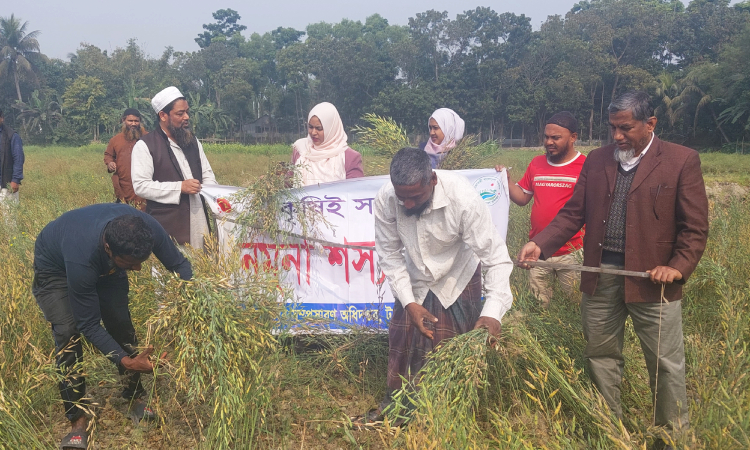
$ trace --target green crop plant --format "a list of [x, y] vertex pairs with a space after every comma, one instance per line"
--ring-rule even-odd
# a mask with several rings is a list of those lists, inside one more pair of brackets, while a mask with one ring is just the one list
[[[409, 426], [395, 429], [392, 422], [372, 432], [347, 429], [348, 417], [366, 412], [384, 397], [388, 353], [386, 336], [353, 326], [342, 336], [314, 334], [329, 324], [308, 322], [306, 337], [275, 334], [271, 330], [297, 323], [275, 300], [289, 297], [273, 269], [238, 276], [239, 254], [222, 255], [209, 245], [209, 251], [188, 253], [197, 277], [189, 284], [164, 274], [159, 281], [151, 275], [151, 266], [161, 267], [153, 257], [140, 272], [130, 272], [130, 308], [141, 345], [152, 344], [169, 355], [154, 377], [144, 376], [149, 400], [161, 416], [157, 425], [134, 425], [124, 417], [128, 404], [121, 398], [116, 368], [87, 342], [82, 370], [87, 374], [87, 393], [92, 402], [91, 440], [95, 447], [118, 449], [145, 448], [372, 449], [435, 448], [521, 449], [648, 449], [663, 431], [651, 427], [652, 405], [643, 353], [629, 321], [625, 333], [625, 378], [622, 388], [624, 423], [613, 418], [585, 373], [579, 306], [561, 292], [556, 293], [548, 310], [542, 310], [529, 292], [527, 272], [514, 269], [510, 280], [515, 304], [502, 320], [503, 330], [496, 346], [489, 348], [480, 333], [464, 335], [438, 350], [455, 352], [423, 375], [424, 392], [408, 392], [417, 407]], [[104, 145], [80, 148], [26, 146], [25, 178], [21, 188], [21, 203], [0, 215], [0, 449], [54, 449], [68, 428], [58, 391], [51, 332], [31, 293], [35, 237], [50, 220], [71, 209], [114, 200], [111, 182], [102, 162]], [[690, 429], [675, 439], [676, 449], [744, 449], [750, 447], [750, 299], [750, 212], [743, 168], [750, 166], [750, 155], [700, 154], [710, 194], [710, 234], [704, 257], [684, 288], [683, 309]], [[207, 147], [208, 157], [221, 184], [244, 186], [260, 192], [245, 223], [273, 225], [273, 206], [297, 201], [281, 179], [273, 178], [278, 161], [289, 161], [289, 148]], [[485, 143], [481, 161], [468, 164], [473, 167], [512, 166], [513, 179], [518, 180], [532, 158], [544, 149], [496, 149]], [[529, 207], [511, 207], [507, 242], [512, 255], [528, 240]], [[364, 151], [363, 158], [368, 175], [382, 174], [389, 158]], [[433, 382], [451, 374], [452, 386]], [[278, 243], [289, 235], [279, 228]]]
[[426, 364], [419, 373], [416, 386], [412, 386], [404, 381], [404, 388], [393, 395], [397, 402], [401, 400], [401, 415], [413, 408], [405, 437], [408, 449], [428, 448], [432, 445], [440, 449], [466, 449], [474, 447], [482, 434], [477, 421], [477, 411], [480, 393], [487, 385], [487, 342], [489, 335], [486, 329], [478, 329], [453, 338], [442, 344], [428, 356]]
[[368, 127], [356, 126], [351, 131], [356, 135], [358, 143], [370, 149], [374, 154], [378, 155], [385, 156], [389, 159], [399, 150], [410, 145], [405, 129], [391, 118], [379, 116], [375, 114], [367, 113], [361, 119], [369, 125]]

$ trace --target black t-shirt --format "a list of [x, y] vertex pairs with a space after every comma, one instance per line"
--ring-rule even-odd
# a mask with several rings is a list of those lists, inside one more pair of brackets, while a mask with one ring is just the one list
[[93, 205], [67, 212], [48, 224], [36, 238], [34, 266], [36, 273], [50, 276], [66, 276], [68, 284], [68, 296], [73, 314], [79, 331], [104, 354], [109, 356], [117, 364], [127, 354], [101, 325], [100, 302], [107, 302], [106, 298], [99, 298], [96, 287], [97, 283], [104, 277], [115, 275], [122, 270], [116, 267], [104, 250], [103, 236], [106, 225], [115, 218], [124, 215], [140, 216], [151, 228], [154, 239], [153, 253], [168, 270], [178, 273], [183, 280], [192, 279], [192, 268], [190, 263], [177, 248], [161, 225], [150, 216], [128, 205], [110, 203]]

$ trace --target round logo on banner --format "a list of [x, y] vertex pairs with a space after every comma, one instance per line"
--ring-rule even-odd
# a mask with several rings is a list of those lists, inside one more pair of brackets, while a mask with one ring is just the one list
[[500, 198], [501, 181], [496, 177], [488, 176], [478, 178], [473, 184], [473, 186], [485, 202], [490, 206], [496, 203]]
[[220, 198], [216, 200], [218, 205], [222, 212], [229, 212], [233, 209], [230, 203], [227, 199], [223, 198]]

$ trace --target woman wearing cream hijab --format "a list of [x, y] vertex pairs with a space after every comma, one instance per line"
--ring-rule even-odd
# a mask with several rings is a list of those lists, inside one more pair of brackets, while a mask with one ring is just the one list
[[308, 114], [308, 136], [296, 141], [293, 145], [292, 163], [301, 167], [301, 181], [304, 186], [342, 180], [352, 178], [363, 177], [362, 159], [360, 154], [347, 146], [347, 136], [344, 130], [339, 114], [334, 105], [326, 102], [316, 105]]
[[427, 152], [430, 158], [433, 169], [439, 168], [441, 162], [463, 137], [465, 128], [464, 120], [456, 113], [452, 110], [448, 108], [440, 108], [433, 112], [428, 122], [430, 136], [429, 140], [420, 146]]

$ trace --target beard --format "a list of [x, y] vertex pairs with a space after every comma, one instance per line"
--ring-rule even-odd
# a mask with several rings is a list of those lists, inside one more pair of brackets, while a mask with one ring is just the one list
[[570, 154], [571, 152], [571, 144], [566, 144], [565, 148], [558, 149], [560, 150], [557, 154], [553, 154], [546, 150], [546, 156], [549, 163], [556, 164], [563, 162]]
[[635, 157], [635, 151], [632, 147], [627, 150], [622, 150], [618, 148], [615, 149], [614, 158], [619, 163], [627, 163]]
[[123, 125], [121, 130], [124, 135], [127, 141], [134, 141], [138, 140], [142, 137], [144, 130], [142, 126], [135, 128], [130, 127], [124, 124]]
[[553, 154], [547, 153], [547, 158], [548, 162], [555, 164], [559, 163], [564, 159], [565, 155], [564, 153]]
[[405, 209], [405, 215], [409, 217], [412, 216], [420, 216], [422, 212], [430, 206], [431, 206], [432, 198], [431, 196], [427, 201], [418, 207], [417, 207], [410, 209]]
[[191, 130], [189, 125], [185, 127], [174, 127], [170, 122], [167, 126], [167, 128], [173, 138], [180, 148], [184, 150], [192, 145], [195, 139], [195, 137]]
[[[636, 153], [634, 145], [629, 141], [629, 149], [625, 150], [621, 150], [620, 147], [616, 147], [614, 156], [615, 160], [619, 163], [626, 163], [635, 157]], [[651, 140], [653, 136], [653, 132], [650, 135], [644, 136], [636, 142], [641, 150], [639, 154], [644, 150]]]

